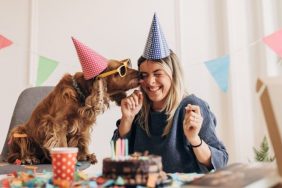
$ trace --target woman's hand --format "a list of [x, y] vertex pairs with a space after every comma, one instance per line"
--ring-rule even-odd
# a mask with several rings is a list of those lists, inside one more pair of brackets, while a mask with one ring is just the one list
[[203, 117], [201, 116], [200, 107], [196, 105], [192, 105], [188, 104], [185, 108], [185, 114], [183, 122], [183, 128], [185, 136], [192, 146], [193, 150], [198, 161], [208, 167], [211, 167], [211, 151], [208, 145], [199, 137], [199, 133], [202, 126], [203, 121]]
[[134, 118], [141, 108], [143, 103], [143, 95], [141, 91], [137, 90], [135, 90], [131, 95], [121, 100], [121, 109], [122, 115], [119, 127], [119, 133], [120, 137], [123, 137], [130, 131]]
[[137, 90], [135, 90], [132, 94], [125, 98], [121, 100], [121, 106], [122, 118], [131, 119], [133, 120], [136, 115], [140, 110], [142, 106], [143, 102], [143, 95], [141, 91]]
[[188, 104], [185, 108], [185, 114], [183, 122], [183, 127], [184, 133], [186, 137], [192, 145], [198, 145], [201, 141], [198, 135], [200, 131], [202, 125], [203, 119], [201, 115], [200, 108], [199, 106], [195, 105]]

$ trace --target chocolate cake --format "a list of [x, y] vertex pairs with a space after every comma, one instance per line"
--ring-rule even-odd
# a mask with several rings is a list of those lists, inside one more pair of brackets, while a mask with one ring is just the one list
[[123, 159], [119, 159], [105, 158], [103, 161], [103, 175], [105, 178], [112, 179], [116, 180], [118, 178], [122, 178], [124, 182], [124, 184], [129, 185], [147, 185], [150, 180], [155, 182], [156, 183], [162, 179], [161, 175], [162, 169], [162, 160], [160, 156], [153, 155], [143, 156], [134, 156], [134, 155]]

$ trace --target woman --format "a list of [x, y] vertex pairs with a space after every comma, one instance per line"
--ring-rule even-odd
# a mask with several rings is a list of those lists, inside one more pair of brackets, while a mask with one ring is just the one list
[[[161, 155], [162, 157], [164, 171], [169, 173], [180, 172], [188, 173], [191, 172], [203, 173], [208, 172], [213, 169], [217, 169], [226, 165], [228, 160], [228, 155], [224, 146], [218, 139], [215, 133], [216, 120], [207, 103], [194, 95], [188, 95], [185, 93], [181, 66], [175, 54], [170, 49], [162, 50], [148, 50], [152, 45], [153, 41], [165, 41], [165, 39], [157, 40], [148, 38], [147, 44], [144, 53], [138, 61], [138, 68], [140, 72], [140, 79], [141, 91], [136, 90], [128, 97], [122, 100], [121, 105], [122, 118], [117, 122], [118, 128], [115, 132], [113, 139], [122, 138], [129, 138], [129, 152], [143, 152], [147, 151], [151, 154]], [[155, 28], [160, 29], [156, 15], [154, 15], [151, 31], [156, 34]], [[161, 46], [158, 43], [157, 47]], [[155, 36], [151, 34], [148, 36]], [[163, 33], [158, 31], [157, 33]]]

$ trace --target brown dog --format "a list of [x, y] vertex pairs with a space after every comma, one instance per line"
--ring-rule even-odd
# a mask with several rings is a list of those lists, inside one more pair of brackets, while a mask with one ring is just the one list
[[138, 86], [138, 71], [129, 68], [130, 62], [128, 59], [122, 61], [110, 60], [106, 69], [101, 74], [94, 78], [89, 80], [84, 79], [83, 73], [79, 72], [74, 75], [66, 74], [60, 81], [49, 95], [42, 101], [38, 105], [27, 122], [12, 129], [9, 136], [11, 141], [9, 145], [8, 162], [13, 163], [18, 159], [23, 164], [37, 164], [50, 162], [50, 149], [54, 147], [78, 147], [78, 154], [77, 158], [79, 161], [88, 160], [93, 164], [97, 162], [95, 154], [90, 154], [88, 150], [88, 146], [90, 142], [90, 134], [92, 126], [96, 121], [96, 117], [109, 107], [110, 100], [114, 101], [118, 104], [126, 95], [125, 91], [134, 88]]

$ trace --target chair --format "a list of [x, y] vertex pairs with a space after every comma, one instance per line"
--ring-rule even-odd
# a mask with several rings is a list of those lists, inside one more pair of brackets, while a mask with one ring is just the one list
[[[19, 97], [15, 106], [14, 110], [8, 131], [9, 132], [14, 127], [27, 121], [29, 117], [30, 117], [33, 110], [39, 102], [49, 94], [54, 87], [52, 86], [37, 86], [39, 87], [34, 87], [28, 88], [22, 91]], [[8, 145], [8, 133], [7, 135], [0, 157], [0, 161], [2, 162], [0, 170], [0, 174], [5, 174], [10, 173], [14, 171], [27, 171], [31, 169], [28, 169], [24, 168], [24, 166], [11, 164], [7, 163], [3, 163], [7, 156], [8, 150], [7, 143]], [[48, 170], [51, 171], [52, 169], [50, 164], [41, 164], [39, 165], [35, 165], [39, 168], [37, 168], [37, 172], [40, 172], [44, 170]], [[86, 162], [82, 162], [84, 163], [79, 163], [78, 169], [82, 170], [90, 166], [90, 163]]]

